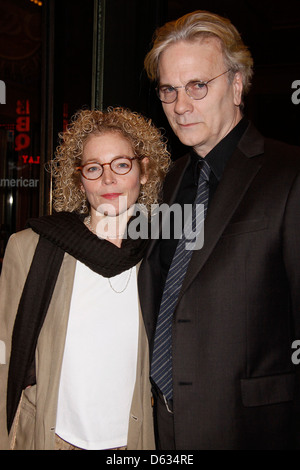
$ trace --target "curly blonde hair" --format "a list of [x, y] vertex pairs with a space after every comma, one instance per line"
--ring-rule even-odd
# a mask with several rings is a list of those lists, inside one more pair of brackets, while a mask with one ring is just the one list
[[142, 174], [147, 172], [147, 182], [141, 186], [140, 194], [137, 202], [144, 205], [149, 213], [152, 204], [157, 204], [163, 180], [169, 168], [171, 160], [165, 140], [160, 130], [155, 127], [152, 122], [141, 115], [128, 109], [110, 107], [106, 111], [94, 110], [81, 110], [75, 114], [65, 132], [59, 135], [61, 141], [56, 150], [55, 157], [50, 163], [50, 168], [54, 182], [54, 187], [52, 195], [53, 207], [57, 212], [65, 211], [86, 214], [89, 210], [89, 205], [85, 195], [81, 189], [80, 173], [75, 168], [81, 165], [84, 145], [88, 137], [92, 135], [99, 135], [109, 132], [118, 132], [130, 141], [136, 156], [141, 157], [149, 157], [146, 171], [142, 159], [139, 160]]

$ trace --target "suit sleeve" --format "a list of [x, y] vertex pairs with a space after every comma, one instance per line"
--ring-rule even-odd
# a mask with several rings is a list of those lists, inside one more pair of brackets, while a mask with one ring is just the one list
[[[283, 254], [289, 285], [292, 314], [292, 331], [294, 336], [291, 341], [300, 340], [300, 174], [298, 174], [291, 189], [287, 202], [283, 230]], [[293, 417], [294, 425], [294, 430], [293, 434], [295, 441], [292, 445], [293, 448], [300, 449], [300, 365], [295, 364], [296, 374], [296, 383], [294, 401], [294, 413]], [[294, 350], [291, 343], [291, 362], [292, 356]]]
[[292, 187], [291, 188], [287, 202], [283, 227], [283, 255], [289, 284], [293, 317], [296, 339], [300, 339], [300, 172], [295, 179]]

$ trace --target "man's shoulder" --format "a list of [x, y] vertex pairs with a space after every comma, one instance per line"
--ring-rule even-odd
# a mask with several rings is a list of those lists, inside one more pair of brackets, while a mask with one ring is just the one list
[[248, 127], [241, 140], [238, 146], [246, 156], [251, 157], [261, 155], [263, 154], [265, 163], [270, 162], [272, 166], [277, 165], [282, 167], [287, 166], [292, 166], [296, 168], [300, 168], [300, 146], [293, 145], [264, 135], [250, 122]]
[[170, 169], [169, 173], [183, 170], [188, 164], [190, 160], [190, 153], [188, 152], [178, 158], [174, 159], [173, 160]]
[[188, 166], [190, 161], [190, 153], [186, 153], [186, 154], [172, 161], [170, 168], [166, 176], [165, 183], [165, 185], [176, 180], [181, 177]]
[[300, 160], [300, 146], [292, 145], [292, 144], [266, 137], [265, 140], [265, 152], [268, 153], [274, 153], [278, 154], [283, 157], [294, 158], [297, 160]]
[[190, 156], [188, 152], [187, 154], [173, 161], [164, 182], [162, 192], [162, 200], [165, 202], [171, 203], [179, 187], [186, 169], [190, 161]]
[[264, 163], [266, 168], [273, 172], [276, 170], [282, 174], [290, 174], [292, 175], [299, 174], [300, 170], [300, 147], [278, 140], [270, 138], [265, 138], [264, 143]]

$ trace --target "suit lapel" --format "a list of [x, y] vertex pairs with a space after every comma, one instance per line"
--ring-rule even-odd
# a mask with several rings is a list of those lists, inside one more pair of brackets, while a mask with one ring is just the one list
[[209, 257], [248, 189], [252, 181], [262, 165], [262, 157], [258, 157], [263, 153], [263, 139], [251, 125], [241, 140], [239, 145], [228, 163], [221, 181], [218, 187], [208, 211], [204, 227], [204, 244], [202, 248], [193, 253], [186, 276], [184, 280], [178, 301], [189, 286], [193, 281]]

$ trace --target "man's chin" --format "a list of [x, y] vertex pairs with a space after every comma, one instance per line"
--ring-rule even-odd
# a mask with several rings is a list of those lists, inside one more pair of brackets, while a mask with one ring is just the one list
[[203, 141], [203, 139], [201, 135], [188, 135], [188, 132], [182, 131], [178, 131], [176, 135], [182, 144], [189, 147], [194, 147], [199, 145], [199, 143]]

